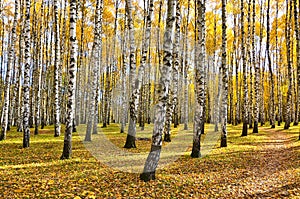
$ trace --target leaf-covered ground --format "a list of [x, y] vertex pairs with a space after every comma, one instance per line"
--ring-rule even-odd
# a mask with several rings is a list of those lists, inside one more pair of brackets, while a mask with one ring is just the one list
[[[36, 136], [32, 135], [30, 148], [22, 150], [22, 134], [14, 131], [9, 132], [5, 141], [0, 142], [0, 198], [127, 198], [300, 198], [300, 142], [298, 138], [299, 127], [292, 127], [287, 131], [283, 131], [283, 126], [272, 129], [261, 126], [259, 134], [252, 134], [250, 129], [248, 137], [240, 137], [241, 131], [241, 126], [229, 126], [228, 148], [215, 147], [207, 156], [199, 159], [191, 159], [188, 154], [180, 158], [169, 166], [157, 171], [157, 180], [146, 183], [139, 180], [139, 174], [126, 173], [114, 170], [95, 159], [85, 147], [77, 133], [73, 137], [73, 157], [69, 160], [59, 160], [63, 145], [63, 137], [53, 138], [53, 127], [43, 130]], [[125, 142], [126, 134], [119, 134], [118, 125], [112, 125], [108, 128], [103, 130], [116, 146], [122, 147]], [[138, 149], [131, 149], [131, 152], [138, 152], [150, 150], [150, 141], [140, 139], [137, 143]], [[151, 125], [143, 133], [138, 131], [138, 137], [151, 137]], [[174, 130], [175, 135], [181, 131], [180, 127]], [[80, 127], [78, 131], [83, 131], [84, 127]]]

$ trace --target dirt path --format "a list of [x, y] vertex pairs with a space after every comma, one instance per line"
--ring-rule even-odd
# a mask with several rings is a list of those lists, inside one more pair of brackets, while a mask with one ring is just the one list
[[249, 194], [248, 196], [252, 198], [272, 198], [276, 197], [281, 198], [300, 198], [300, 189], [299, 172], [296, 170], [299, 165], [299, 153], [295, 148], [295, 151], [292, 145], [295, 141], [292, 136], [286, 133], [282, 130], [277, 130], [266, 128], [261, 130], [267, 133], [267, 139], [263, 142], [257, 144], [258, 149], [256, 156], [258, 165], [250, 168], [250, 173], [249, 177], [242, 181], [244, 187]]
[[[229, 148], [218, 148], [207, 158], [196, 160], [187, 158], [186, 160], [178, 161], [174, 168], [169, 168], [170, 178], [176, 180], [176, 187], [185, 187], [183, 195], [190, 194], [192, 198], [251, 198], [300, 198], [300, 151], [298, 142], [294, 135], [278, 128], [274, 129], [263, 127], [258, 135], [250, 134], [246, 137], [240, 137], [240, 129], [232, 131], [231, 138], [235, 138], [229, 144]], [[169, 181], [162, 181], [166, 185]], [[178, 173], [177, 178], [173, 175]]]

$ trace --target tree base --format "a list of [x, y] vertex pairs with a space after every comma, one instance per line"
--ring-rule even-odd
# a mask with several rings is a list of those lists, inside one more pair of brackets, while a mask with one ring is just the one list
[[165, 134], [164, 137], [164, 141], [167, 142], [171, 142], [171, 135], [169, 134]]
[[127, 137], [126, 142], [124, 148], [130, 149], [131, 148], [136, 148], [136, 146], [135, 142], [136, 138], [135, 137], [128, 134]]
[[271, 127], [273, 130], [275, 128], [275, 124], [272, 124]]
[[61, 128], [60, 124], [56, 124], [54, 128], [54, 137], [59, 137], [61, 133]]
[[155, 173], [160, 157], [161, 150], [161, 146], [157, 146], [153, 145], [151, 147], [151, 151], [148, 156], [146, 160], [146, 161], [143, 172], [140, 176], [140, 179], [146, 182], [150, 181], [151, 180], [155, 180]]
[[289, 129], [290, 125], [289, 122], [286, 122], [284, 128], [285, 130]]
[[45, 125], [45, 123], [43, 121], [41, 124], [41, 129], [44, 129]]
[[214, 132], [218, 132], [218, 126], [219, 125], [215, 124]]
[[63, 155], [60, 157], [60, 160], [70, 159], [72, 157]]
[[281, 122], [279, 120], [278, 122], [278, 126], [281, 126]]
[[288, 130], [289, 128], [289, 126], [284, 126], [284, 130]]
[[227, 139], [225, 138], [221, 138], [221, 143], [220, 147], [227, 147]]
[[243, 123], [243, 128], [241, 137], [242, 136], [247, 136], [248, 132], [248, 127], [246, 123]]
[[155, 172], [146, 172], [148, 173], [144, 173], [140, 174], [140, 180], [141, 180], [145, 182], [149, 182], [151, 180], [155, 180], [156, 179], [155, 176]]
[[92, 141], [91, 136], [90, 132], [89, 134], [88, 132], [85, 136], [85, 137], [84, 141], [89, 142], [91, 142]]
[[299, 122], [294, 122], [293, 126], [298, 126]]
[[252, 129], [253, 128], [252, 123], [250, 123], [249, 128], [250, 129]]
[[193, 141], [193, 146], [191, 156], [193, 158], [199, 158], [201, 157], [200, 146], [200, 137], [201, 139], [200, 135], [198, 139], [197, 137], [197, 139]]
[[193, 150], [191, 154], [191, 157], [194, 158], [200, 158], [201, 156], [201, 155], [200, 151], [197, 151]]
[[7, 139], [4, 137], [6, 137], [4, 133], [1, 133], [0, 136], [0, 141]]
[[35, 130], [34, 135], [38, 135], [39, 133], [38, 128], [35, 128]]
[[207, 123], [211, 124], [211, 118], [209, 117], [208, 116]]
[[24, 129], [23, 140], [23, 148], [29, 148], [30, 142], [30, 130], [28, 127]]
[[99, 134], [98, 133], [97, 129], [95, 130], [93, 130], [92, 134], [95, 135]]
[[204, 134], [205, 126], [204, 122], [203, 122], [201, 131], [201, 135], [204, 135], [205, 133]]
[[188, 125], [186, 124], [184, 124], [184, 130], [188, 130]]
[[75, 119], [73, 119], [72, 124], [72, 131], [73, 133], [77, 132], [76, 126], [77, 126]]
[[70, 159], [72, 156], [72, 143], [68, 142], [69, 141], [64, 141], [63, 153], [62, 154], [60, 158], [62, 160], [66, 159]]
[[27, 143], [23, 143], [23, 148], [29, 148], [29, 144]]
[[258, 133], [258, 124], [259, 123], [255, 122], [254, 123], [253, 133]]

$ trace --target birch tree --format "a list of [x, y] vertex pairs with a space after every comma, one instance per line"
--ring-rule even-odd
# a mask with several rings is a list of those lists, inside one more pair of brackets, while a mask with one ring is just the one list
[[[264, 93], [264, 66], [262, 70], [260, 68], [260, 80], [261, 84], [259, 85], [260, 87], [260, 96], [259, 100], [260, 106], [259, 110], [261, 126], [263, 126], [265, 123], [265, 116]], [[261, 0], [260, 3], [260, 18], [259, 23], [260, 23], [259, 48], [259, 65], [263, 65], [264, 64], [262, 60], [263, 56], [263, 29], [264, 15], [263, 11], [264, 9], [263, 0]]]
[[276, 36], [275, 36], [276, 56], [277, 74], [277, 90], [278, 108], [277, 125], [280, 126], [282, 121], [282, 96], [281, 87], [281, 76], [279, 62], [280, 55], [279, 51], [278, 42], [279, 38], [278, 37], [278, 24], [279, 8], [279, 4], [277, 0], [276, 3], [276, 19], [275, 24]]
[[174, 112], [174, 117], [178, 117], [176, 112], [178, 104], [178, 76], [179, 78], [178, 70], [180, 66], [180, 59], [179, 55], [180, 45], [180, 38], [181, 30], [180, 32], [181, 22], [181, 13], [180, 3], [178, 2], [176, 6], [176, 10], [175, 31], [175, 37], [174, 46], [172, 70], [172, 85], [170, 85], [169, 96], [170, 105], [169, 103], [168, 105], [166, 117], [166, 123], [164, 129], [164, 141], [169, 142], [171, 142], [171, 139], [170, 126], [173, 114]]
[[205, 67], [205, 0], [197, 0], [197, 7], [196, 5], [197, 11], [197, 38], [195, 60], [196, 60], [195, 73], [195, 104], [194, 123], [193, 132], [194, 130], [193, 139], [193, 145], [192, 150], [191, 157], [196, 158], [201, 157], [200, 148], [200, 144], [202, 129], [204, 126], [203, 124], [205, 120], [203, 112], [205, 104], [204, 103], [204, 81], [205, 75], [204, 77]]
[[248, 90], [247, 77], [247, 73], [246, 60], [244, 43], [245, 41], [244, 19], [244, 0], [241, 0], [241, 23], [241, 54], [243, 70], [243, 97], [244, 101], [243, 108], [243, 125], [242, 136], [247, 136], [248, 130]]
[[184, 101], [184, 106], [183, 110], [184, 120], [184, 130], [188, 130], [188, 72], [189, 68], [188, 63], [188, 53], [189, 49], [188, 40], [188, 28], [190, 17], [190, 0], [188, 0], [188, 7], [186, 19], [185, 30], [184, 44], [185, 48], [184, 57]]
[[[42, 44], [43, 46], [43, 38], [44, 30], [43, 32], [44, 26], [43, 27], [44, 17], [44, 2], [42, 2], [40, 13], [41, 13], [40, 16], [36, 16], [39, 17], [40, 17], [40, 21], [37, 26], [37, 33], [38, 35], [36, 39], [39, 47], [36, 47], [39, 49], [37, 53], [38, 60], [37, 62], [36, 81], [37, 82], [35, 86], [35, 111], [36, 109], [35, 117], [34, 122], [35, 120], [35, 128], [34, 133], [36, 136], [39, 132], [39, 128], [41, 121], [41, 92], [42, 84], [43, 64], [43, 53], [44, 55]], [[39, 29], [40, 31], [40, 32], [38, 31]]]
[[222, 129], [221, 138], [221, 147], [227, 147], [227, 127], [226, 129], [227, 121], [227, 117], [228, 97], [228, 68], [226, 65], [226, 55], [227, 57], [226, 50], [227, 41], [226, 34], [226, 27], [227, 29], [226, 22], [226, 0], [222, 0], [222, 50], [222, 77], [222, 85], [223, 87], [222, 92], [222, 96], [221, 115], [221, 131]]
[[270, 51], [270, 0], [268, 0], [267, 3], [267, 16], [266, 14], [267, 22], [267, 35], [266, 50], [268, 61], [269, 70], [270, 76], [270, 80], [271, 80], [270, 84], [271, 84], [270, 103], [271, 108], [270, 109], [270, 122], [271, 128], [275, 128], [275, 101], [274, 97], [275, 91], [274, 92], [275, 83], [273, 73], [271, 56]]
[[249, 109], [248, 115], [248, 119], [249, 129], [252, 129], [253, 127], [252, 122], [253, 124], [253, 63], [251, 51], [251, 13], [251, 0], [248, 0], [248, 14], [247, 18], [248, 28], [247, 40], [248, 62], [247, 62], [249, 66], [248, 65], [249, 75], [249, 98], [248, 111]]
[[133, 7], [132, 4], [131, 0], [126, 0], [126, 10], [128, 18], [129, 39], [130, 45], [130, 56], [129, 54], [130, 64], [129, 62], [130, 72], [129, 79], [131, 91], [132, 93], [129, 105], [130, 117], [126, 142], [124, 148], [136, 148], [135, 141], [136, 128], [137, 114], [137, 109], [138, 95], [133, 93], [135, 89], [136, 73], [136, 61], [135, 50], [136, 52], [134, 33], [135, 33], [132, 12]]
[[161, 76], [160, 77], [156, 95], [158, 96], [158, 102], [155, 107], [155, 116], [153, 133], [152, 137], [152, 141], [151, 150], [147, 158], [144, 168], [143, 172], [140, 176], [140, 179], [147, 182], [155, 179], [155, 172], [160, 158], [160, 154], [162, 146], [162, 140], [163, 128], [165, 123], [166, 109], [166, 101], [170, 84], [170, 74], [172, 67], [172, 51], [173, 43], [172, 36], [174, 33], [174, 26], [175, 18], [174, 14], [175, 12], [175, 8], [177, 1], [175, 0], [168, 0], [167, 15], [166, 22], [166, 26], [164, 36], [164, 46], [163, 44], [164, 52], [164, 63], [162, 67], [160, 67], [160, 72]]
[[60, 81], [60, 72], [62, 65], [61, 66], [60, 53], [60, 32], [59, 19], [58, 10], [59, 4], [58, 0], [54, 0], [54, 21], [55, 47], [54, 54], [55, 52], [54, 71], [54, 89], [53, 87], [54, 93], [54, 121], [55, 131], [54, 136], [56, 137], [60, 136], [61, 127], [60, 120], [60, 88], [61, 90]]
[[75, 107], [75, 100], [76, 78], [76, 74], [77, 68], [76, 70], [77, 62], [77, 48], [76, 29], [76, 25], [77, 15], [76, 10], [77, 0], [70, 0], [70, 17], [69, 21], [70, 25], [70, 54], [69, 75], [68, 96], [67, 108], [66, 127], [65, 131], [64, 140], [63, 152], [61, 158], [62, 159], [67, 159], [71, 158], [72, 150], [72, 139], [73, 123], [75, 111], [74, 109]]
[[[299, 14], [298, 7], [296, 6], [300, 6], [299, 1], [294, 1], [294, 16], [295, 26], [296, 44], [296, 50], [297, 70], [297, 99], [296, 114], [297, 121], [294, 122], [294, 125], [298, 125], [299, 121], [298, 121], [300, 116], [299, 112], [298, 108], [299, 110], [300, 92], [300, 40], [299, 23]], [[300, 133], [299, 135], [299, 140], [300, 138]]]
[[[255, 27], [253, 24], [252, 31], [252, 58], [255, 70], [255, 75], [254, 79], [255, 83], [254, 87], [255, 93], [254, 99], [255, 97], [254, 112], [254, 124], [253, 133], [258, 133], [258, 129], [259, 113], [259, 108], [260, 90], [260, 70], [259, 66], [256, 62], [255, 46], [255, 42], [254, 38], [255, 34]], [[255, 10], [255, 0], [252, 1], [253, 8], [253, 12], [252, 19], [254, 25], [255, 23], [255, 18], [256, 14]]]
[[128, 113], [126, 107], [127, 107], [126, 96], [127, 87], [126, 84], [126, 72], [128, 65], [128, 51], [127, 47], [128, 35], [127, 16], [125, 13], [124, 25], [122, 26], [124, 27], [123, 32], [123, 36], [121, 48], [122, 54], [122, 60], [121, 79], [122, 97], [122, 110], [121, 122], [120, 133], [124, 133], [125, 129], [127, 113]]
[[103, 0], [97, 0], [96, 3], [95, 20], [94, 39], [93, 48], [92, 63], [93, 71], [92, 69], [93, 74], [91, 82], [91, 86], [90, 99], [89, 97], [90, 104], [88, 118], [85, 140], [86, 141], [91, 141], [91, 137], [93, 124], [97, 126], [97, 121], [94, 120], [94, 117], [96, 117], [97, 111], [96, 107], [97, 89], [98, 79], [101, 62], [102, 38], [101, 39], [102, 33], [102, 18], [103, 4]]
[[30, 49], [31, 51], [30, 44], [30, 0], [25, 0], [25, 21], [24, 32], [25, 54], [25, 68], [24, 72], [23, 93], [23, 148], [27, 148], [29, 147], [30, 135], [29, 121], [30, 111], [30, 80], [31, 62], [31, 58]]
[[6, 77], [5, 82], [4, 102], [3, 111], [3, 118], [1, 123], [2, 127], [0, 136], [0, 140], [5, 140], [6, 138], [7, 128], [9, 124], [8, 123], [9, 112], [10, 96], [10, 88], [11, 78], [15, 54], [15, 45], [17, 38], [16, 30], [19, 10], [18, 4], [19, 4], [17, 0], [15, 0], [15, 7], [13, 25], [11, 32], [12, 36], [12, 38], [9, 50], [7, 65]]
[[[150, 0], [149, 5], [149, 10], [146, 21], [146, 29], [144, 37], [145, 38], [143, 42], [142, 53], [141, 63], [138, 70], [138, 75], [136, 80], [133, 79], [133, 74], [131, 74], [132, 78], [130, 78], [130, 80], [132, 84], [132, 91], [130, 100], [129, 105], [130, 103], [130, 118], [127, 137], [126, 142], [124, 148], [134, 148], [136, 147], [135, 142], [136, 133], [137, 111], [139, 104], [139, 99], [142, 81], [145, 71], [146, 63], [147, 59], [148, 49], [150, 45], [150, 41], [151, 27], [152, 20], [151, 19], [153, 11], [153, 0]], [[131, 24], [133, 27], [133, 21], [129, 19], [132, 14], [132, 9], [131, 0], [127, 0], [128, 5], [127, 5], [129, 25], [130, 37], [130, 65], [135, 65], [135, 60], [132, 59], [135, 59], [132, 54], [135, 53], [134, 48], [135, 50], [134, 43], [134, 31], [132, 26], [131, 28]], [[130, 70], [131, 69], [135, 68], [135, 66], [130, 66]], [[130, 71], [135, 73], [135, 69], [134, 71]]]
[[291, 110], [292, 102], [291, 104], [292, 96], [292, 73], [291, 54], [291, 31], [291, 25], [289, 20], [291, 17], [289, 13], [289, 12], [292, 8], [291, 3], [292, 2], [286, 1], [286, 23], [285, 27], [286, 35], [286, 44], [287, 54], [286, 52], [287, 60], [288, 79], [287, 104], [286, 102], [285, 124], [284, 129], [289, 129], [291, 120]]

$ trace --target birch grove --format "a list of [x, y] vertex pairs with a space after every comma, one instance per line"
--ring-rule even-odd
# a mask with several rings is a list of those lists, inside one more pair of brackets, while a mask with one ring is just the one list
[[249, 0], [208, 1], [204, 0], [149, 0], [145, 1], [127, 0], [64, 1], [56, 0], [12, 0], [0, 2], [0, 96], [0, 123], [1, 127], [0, 140], [5, 142], [8, 134], [15, 131], [23, 132], [23, 148], [29, 148], [31, 132], [36, 136], [43, 135], [50, 127], [53, 139], [63, 140], [61, 159], [70, 159], [72, 154], [72, 135], [84, 135], [83, 143], [93, 144], [98, 136], [107, 131], [115, 132], [124, 139], [116, 144], [127, 152], [138, 151], [140, 146], [136, 140], [148, 142], [151, 147], [140, 178], [145, 181], [155, 180], [155, 173], [159, 165], [160, 155], [164, 147], [172, 146], [174, 138], [186, 132], [193, 136], [190, 141], [189, 151], [191, 158], [200, 158], [206, 141], [213, 132], [217, 134], [221, 147], [226, 147], [230, 144], [228, 127], [234, 127], [243, 137], [257, 135], [265, 128], [292, 130], [299, 125], [300, 81], [300, 46], [299, 1]]

